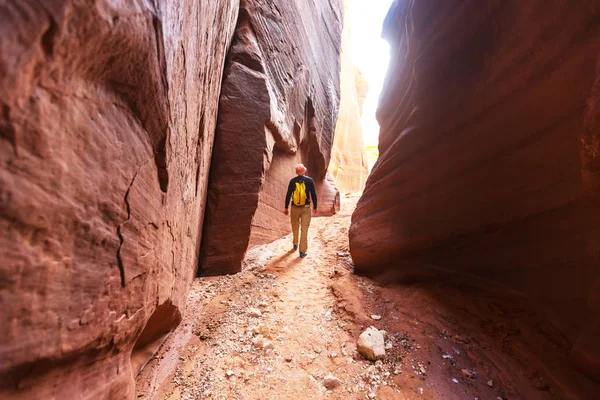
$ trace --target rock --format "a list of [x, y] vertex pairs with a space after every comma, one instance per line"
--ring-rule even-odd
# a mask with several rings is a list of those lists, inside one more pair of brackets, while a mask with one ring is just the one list
[[274, 347], [272, 343], [272, 342], [260, 335], [252, 339], [252, 345], [257, 348], [262, 350], [266, 350], [273, 349]]
[[475, 379], [476, 375], [476, 373], [470, 370], [466, 369], [461, 369], [461, 372], [467, 377], [471, 379]]
[[[584, 348], [573, 347], [572, 362], [600, 381], [600, 341], [580, 341], [581, 336], [600, 324], [600, 288], [597, 244], [600, 231], [600, 81], [597, 68], [600, 51], [600, 30], [584, 28], [596, 25], [600, 12], [587, 1], [577, 2], [533, 0], [481, 1], [477, 2], [422, 0], [415, 2], [394, 2], [384, 23], [383, 34], [391, 47], [390, 66], [378, 109], [380, 154], [352, 217], [348, 243], [357, 274], [417, 278], [420, 274], [444, 281], [453, 272], [490, 280], [531, 297], [530, 302], [540, 304], [555, 326], [566, 334], [570, 343], [582, 342]], [[422, 268], [423, 264], [435, 265], [435, 269]], [[572, 273], [572, 265], [577, 265], [577, 274]], [[590, 282], [584, 291], [581, 282]]]
[[262, 316], [262, 312], [258, 309], [254, 308], [249, 308], [247, 312], [248, 315], [255, 318], [260, 317]]
[[233, 376], [235, 373], [235, 372], [231, 370], [227, 370], [229, 371], [226, 371], [226, 375], [228, 378]]
[[328, 170], [332, 177], [338, 189], [342, 192], [348, 192], [357, 193], [362, 191], [369, 172], [364, 146], [360, 116], [361, 112], [357, 90], [357, 79], [351, 53], [351, 38], [349, 18], [350, 13], [345, 9], [344, 18], [344, 26], [342, 34], [342, 44], [340, 86], [341, 93], [339, 111], [329, 166]]
[[0, 353], [0, 398], [133, 398], [134, 377], [166, 337], [179, 324], [197, 260], [222, 77], [223, 65], [238, 15], [238, 0], [201, 3], [181, 0], [146, 2], [56, 0], [38, 3], [8, 0], [0, 4], [0, 274], [2, 281], [3, 326]]
[[381, 320], [382, 317], [379, 315], [371, 315], [371, 319], [376, 320]]
[[487, 384], [489, 387], [493, 387], [493, 380], [489, 380], [488, 379]]
[[213, 156], [201, 253], [200, 274], [209, 275], [239, 272], [246, 252], [249, 247], [275, 240], [291, 232], [289, 218], [282, 213], [288, 182], [294, 175], [294, 165], [304, 161], [317, 187], [319, 215], [331, 215], [339, 209], [339, 194], [331, 177], [327, 173], [340, 99], [340, 55], [342, 20], [342, 1], [317, 0], [309, 7], [297, 2], [280, 0], [270, 1], [241, 1], [238, 23], [226, 64], [219, 106], [219, 116], [214, 150], [218, 157]]
[[360, 335], [357, 344], [357, 349], [360, 354], [364, 357], [370, 360], [374, 361], [385, 357], [384, 337], [380, 331], [373, 327], [369, 327]]
[[331, 390], [335, 389], [336, 388], [342, 384], [341, 380], [331, 374], [328, 374], [323, 380], [323, 384], [326, 389]]

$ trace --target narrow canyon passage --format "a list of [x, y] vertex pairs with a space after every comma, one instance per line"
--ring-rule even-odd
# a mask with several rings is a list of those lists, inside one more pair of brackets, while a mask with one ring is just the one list
[[[382, 286], [376, 282], [351, 273], [347, 234], [357, 197], [343, 198], [341, 212], [334, 217], [314, 219], [311, 227], [309, 257], [302, 259], [292, 250], [290, 236], [249, 250], [244, 271], [236, 275], [196, 279], [188, 298], [184, 320], [137, 377], [137, 398], [164, 400], [195, 399], [486, 399], [592, 399], [599, 387], [572, 370], [566, 361], [568, 350], [564, 337], [544, 318], [523, 306], [521, 298], [508, 296], [505, 290], [478, 282], [454, 280], [443, 283]], [[357, 337], [369, 325], [387, 331], [385, 359], [375, 362], [366, 360], [357, 350]]]
[[[600, 399], [600, 2], [596, 0], [384, 0], [262, 0], [40, 1], [0, 0], [0, 399], [124, 400], [337, 398], [342, 399]], [[309, 257], [301, 261], [290, 248], [290, 221], [283, 211], [287, 188], [299, 162], [314, 181], [318, 217], [312, 221]], [[356, 349], [365, 330], [378, 337], [383, 359], [369, 362]], [[370, 20], [376, 27], [375, 38], [352, 33]], [[385, 51], [381, 62], [356, 50], [367, 47]], [[388, 66], [385, 78], [373, 79], [368, 73]]]

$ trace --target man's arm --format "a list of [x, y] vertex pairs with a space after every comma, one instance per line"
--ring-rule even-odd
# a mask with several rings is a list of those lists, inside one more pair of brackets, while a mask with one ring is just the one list
[[288, 209], [292, 194], [295, 188], [295, 186], [292, 178], [289, 183], [287, 192], [286, 197], [285, 204], [284, 208], [287, 210]]
[[313, 206], [314, 210], [317, 210], [317, 198], [314, 181], [311, 178], [309, 188], [311, 194], [311, 198], [313, 203]]

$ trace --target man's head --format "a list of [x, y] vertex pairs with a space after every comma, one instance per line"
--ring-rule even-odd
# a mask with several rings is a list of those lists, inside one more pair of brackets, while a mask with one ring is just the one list
[[300, 176], [305, 174], [307, 172], [307, 168], [302, 164], [297, 164], [295, 168], [296, 172], [296, 174]]

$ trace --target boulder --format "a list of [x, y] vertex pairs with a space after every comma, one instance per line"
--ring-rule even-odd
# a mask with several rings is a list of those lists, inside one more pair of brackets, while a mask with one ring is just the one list
[[40, 399], [61, 398], [126, 399], [134, 396], [134, 377], [166, 336], [179, 323], [197, 260], [224, 59], [236, 24], [238, 0], [224, 0], [200, 3], [186, 0], [135, 2], [57, 0], [40, 2], [9, 0], [0, 2], [0, 256], [2, 317], [0, 353], [0, 397], [4, 399]]
[[448, 1], [424, 0], [394, 3], [384, 23], [384, 35], [391, 45], [391, 60], [378, 111], [380, 127], [379, 157], [353, 216], [350, 231], [350, 251], [358, 273], [374, 274], [385, 273], [388, 279], [407, 279], [419, 274], [435, 280], [454, 272], [493, 280], [518, 291], [540, 306], [577, 347], [579, 365], [590, 372], [600, 361], [592, 343], [581, 335], [595, 331], [600, 319], [598, 246], [600, 235], [600, 123], [598, 55], [600, 50], [599, 9], [595, 1]]
[[227, 58], [219, 107], [219, 115], [210, 178], [199, 274], [210, 275], [239, 272], [248, 247], [273, 241], [291, 231], [289, 218], [282, 213], [288, 182], [295, 175], [294, 166], [301, 162], [307, 166], [309, 175], [316, 183], [320, 215], [330, 215], [339, 209], [339, 194], [327, 172], [340, 99], [339, 81], [342, 16], [341, 0], [317, 0], [308, 7], [300, 2], [256, 0], [241, 0], [240, 14], [230, 52]]
[[372, 326], [363, 331], [357, 340], [357, 351], [364, 357], [373, 361], [381, 359], [385, 357], [385, 344], [383, 331], [380, 331]]

